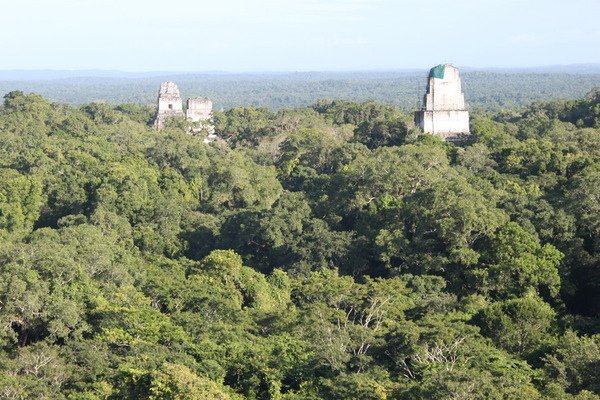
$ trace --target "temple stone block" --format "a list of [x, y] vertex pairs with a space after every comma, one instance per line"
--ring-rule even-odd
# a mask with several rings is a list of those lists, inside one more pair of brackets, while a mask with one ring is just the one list
[[154, 124], [157, 129], [163, 129], [166, 119], [173, 117], [184, 117], [183, 108], [183, 102], [177, 85], [172, 82], [168, 81], [162, 83], [159, 90], [158, 99], [158, 109]]
[[177, 85], [172, 82], [168, 81], [162, 83], [159, 90], [158, 99], [158, 109], [154, 123], [155, 128], [160, 129], [164, 128], [166, 119], [174, 117], [184, 117], [192, 123], [189, 129], [189, 133], [193, 135], [206, 135], [204, 141], [208, 143], [217, 139], [212, 121], [212, 101], [205, 97], [192, 97], [187, 100], [187, 108], [184, 114], [183, 109], [183, 102]]
[[470, 136], [469, 125], [469, 114], [466, 108], [460, 80], [459, 69], [449, 64], [443, 64], [432, 68], [429, 73], [427, 89], [421, 109], [415, 113], [415, 123], [424, 132], [439, 136], [448, 141], [464, 140]]
[[187, 119], [193, 122], [208, 121], [212, 116], [212, 101], [205, 97], [194, 97], [188, 99], [187, 104], [187, 109], [186, 113]]

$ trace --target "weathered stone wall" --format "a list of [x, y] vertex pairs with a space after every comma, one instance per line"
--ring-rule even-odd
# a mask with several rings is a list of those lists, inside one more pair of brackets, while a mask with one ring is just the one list
[[458, 69], [450, 65], [446, 65], [444, 71], [444, 79], [433, 78], [429, 78], [428, 83], [427, 92], [424, 97], [424, 103], [425, 110], [465, 110], [464, 94], [462, 93], [461, 82]]
[[469, 135], [469, 114], [465, 106], [464, 95], [462, 91], [460, 76], [457, 68], [448, 64], [443, 66], [443, 78], [434, 76], [433, 68], [428, 79], [427, 91], [424, 96], [422, 110], [415, 112], [415, 122], [424, 132], [437, 135], [447, 140], [454, 140]]
[[441, 137], [446, 140], [453, 140], [460, 136], [464, 136], [469, 134], [469, 113], [465, 110], [439, 110], [437, 111], [425, 111], [417, 112], [416, 117], [416, 124], [425, 132], [432, 133]]
[[163, 129], [166, 119], [173, 117], [184, 116], [183, 109], [183, 102], [178, 88], [175, 83], [167, 81], [162, 83], [159, 90], [158, 99], [158, 112], [154, 124], [157, 129]]
[[166, 113], [179, 112], [183, 113], [183, 102], [181, 98], [164, 98], [159, 97], [158, 104], [159, 109], [158, 113]]
[[205, 121], [210, 119], [212, 116], [212, 101], [205, 97], [194, 97], [187, 100], [187, 111], [186, 113], [187, 119], [193, 122]]

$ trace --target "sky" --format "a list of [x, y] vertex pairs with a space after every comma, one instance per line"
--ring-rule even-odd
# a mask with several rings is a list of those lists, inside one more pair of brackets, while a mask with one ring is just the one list
[[600, 0], [257, 0], [0, 0], [0, 69], [44, 69], [67, 70], [96, 69], [131, 71], [185, 71], [190, 72], [223, 71], [231, 72], [395, 70], [427, 67], [446, 62], [472, 67], [519, 67], [589, 63], [600, 63]]

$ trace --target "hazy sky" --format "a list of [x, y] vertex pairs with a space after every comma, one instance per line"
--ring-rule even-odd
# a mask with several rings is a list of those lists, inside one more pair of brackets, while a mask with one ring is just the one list
[[129, 71], [284, 71], [424, 68], [442, 62], [452, 62], [461, 66], [489, 67], [532, 66], [556, 64], [600, 63], [600, 0], [252, 0], [0, 0], [0, 69], [115, 69]]

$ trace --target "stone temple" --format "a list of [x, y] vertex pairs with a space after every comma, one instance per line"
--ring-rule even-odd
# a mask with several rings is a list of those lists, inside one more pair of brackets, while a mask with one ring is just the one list
[[205, 97], [194, 97], [188, 99], [187, 104], [187, 108], [186, 115], [187, 119], [193, 122], [197, 122], [208, 121], [212, 116], [212, 101]]
[[158, 109], [154, 124], [157, 129], [162, 129], [166, 120], [172, 117], [184, 116], [183, 109], [183, 104], [178, 87], [175, 83], [168, 81], [162, 83], [159, 90], [158, 101]]
[[459, 141], [470, 137], [469, 124], [469, 114], [465, 106], [464, 95], [462, 91], [459, 70], [451, 64], [442, 64], [432, 68], [429, 73], [427, 89], [421, 109], [415, 113], [415, 123], [424, 132], [436, 135], [448, 141]]
[[162, 83], [159, 90], [158, 99], [158, 109], [155, 120], [154, 125], [157, 129], [163, 129], [166, 119], [174, 117], [186, 117], [187, 120], [193, 123], [190, 132], [195, 135], [204, 130], [208, 134], [204, 141], [209, 142], [216, 139], [214, 132], [214, 128], [211, 123], [212, 115], [212, 101], [205, 97], [192, 97], [187, 100], [187, 109], [184, 115], [182, 98], [178, 87], [174, 82], [167, 81]]

